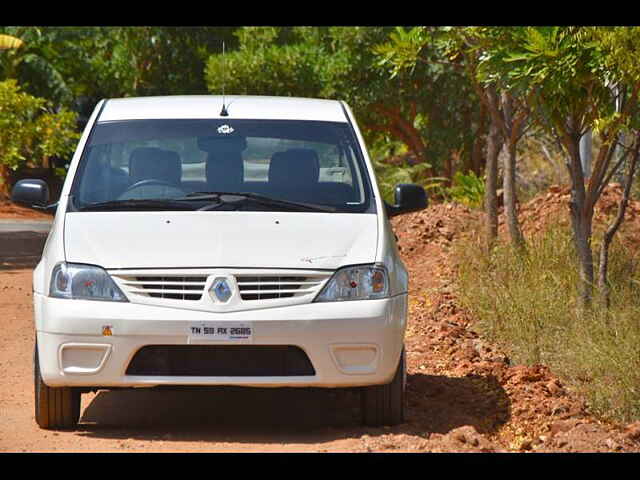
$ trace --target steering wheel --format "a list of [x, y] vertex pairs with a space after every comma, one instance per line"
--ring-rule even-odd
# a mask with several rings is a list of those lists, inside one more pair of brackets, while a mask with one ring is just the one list
[[153, 185], [158, 186], [168, 187], [180, 193], [178, 194], [184, 194], [184, 191], [173, 184], [165, 181], [154, 179], [145, 179], [137, 182], [129, 186], [119, 197], [120, 199], [133, 190], [140, 188], [140, 187], [151, 186]]

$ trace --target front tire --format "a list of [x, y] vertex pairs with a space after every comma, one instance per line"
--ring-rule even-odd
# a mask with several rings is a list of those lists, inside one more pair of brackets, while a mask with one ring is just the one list
[[64, 387], [55, 388], [49, 387], [43, 382], [40, 371], [39, 363], [38, 348], [36, 343], [34, 355], [34, 379], [35, 401], [35, 419], [39, 426], [44, 429], [71, 429], [76, 427], [80, 416], [80, 410], [81, 394], [78, 388]]
[[404, 423], [405, 384], [406, 386], [406, 364], [405, 351], [403, 349], [397, 369], [393, 379], [389, 384], [363, 387], [361, 393], [363, 423], [368, 426], [390, 426]]

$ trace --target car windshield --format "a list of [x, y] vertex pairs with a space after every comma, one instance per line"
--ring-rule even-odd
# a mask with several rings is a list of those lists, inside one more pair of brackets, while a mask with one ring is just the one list
[[[312, 121], [201, 119], [195, 120], [135, 120], [100, 122], [93, 129], [82, 157], [71, 192], [75, 209], [81, 210], [100, 205], [101, 212], [123, 206], [128, 210], [142, 210], [157, 207], [166, 210], [194, 209], [216, 211], [201, 206], [219, 200], [219, 196], [199, 194], [210, 193], [245, 193], [242, 205], [243, 210], [286, 209], [296, 203], [330, 208], [299, 208], [295, 211], [317, 211], [357, 213], [372, 212], [372, 193], [365, 166], [352, 128], [347, 123]], [[263, 199], [279, 200], [271, 204]]]

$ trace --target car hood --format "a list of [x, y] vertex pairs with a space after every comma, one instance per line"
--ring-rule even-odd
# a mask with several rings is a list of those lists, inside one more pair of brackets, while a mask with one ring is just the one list
[[68, 262], [98, 265], [107, 269], [128, 268], [171, 268], [214, 267], [335, 269], [343, 265], [369, 263], [375, 261], [377, 242], [377, 218], [375, 214], [320, 213], [312, 212], [180, 212], [70, 212], [65, 215], [64, 230], [65, 257]]

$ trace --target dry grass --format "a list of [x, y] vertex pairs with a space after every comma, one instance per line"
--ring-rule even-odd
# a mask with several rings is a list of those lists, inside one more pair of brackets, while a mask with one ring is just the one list
[[577, 267], [570, 233], [566, 227], [556, 226], [530, 242], [527, 254], [519, 254], [508, 246], [500, 245], [488, 256], [483, 253], [478, 239], [468, 239], [458, 246], [460, 299], [478, 320], [478, 327], [487, 335], [502, 345], [516, 362], [527, 364], [544, 363], [561, 375], [568, 384], [585, 394], [593, 412], [607, 418], [623, 421], [640, 420], [640, 274], [635, 253], [614, 243], [611, 254], [610, 278], [612, 286], [612, 302], [609, 311], [596, 301], [588, 314], [579, 317], [576, 311]]

